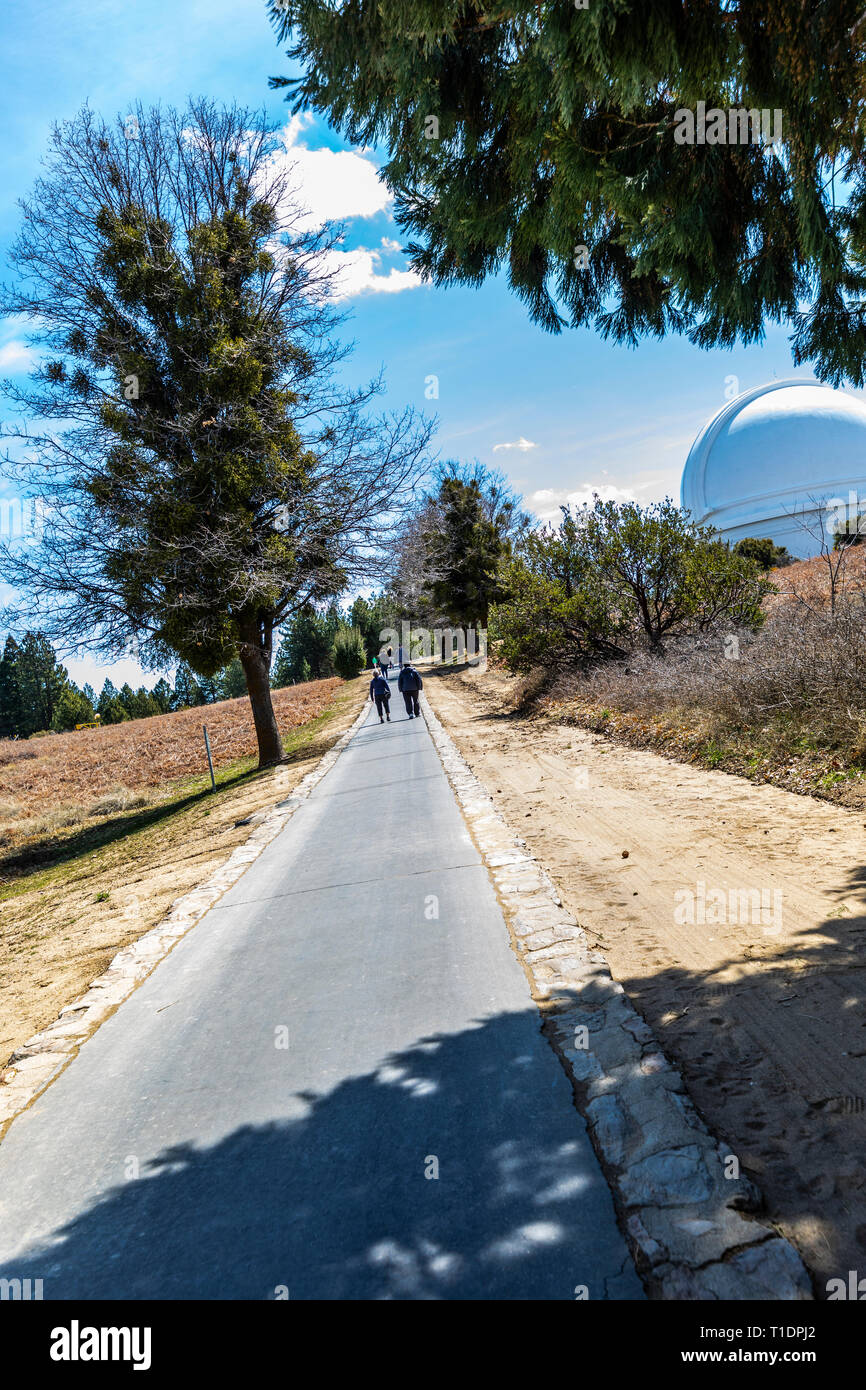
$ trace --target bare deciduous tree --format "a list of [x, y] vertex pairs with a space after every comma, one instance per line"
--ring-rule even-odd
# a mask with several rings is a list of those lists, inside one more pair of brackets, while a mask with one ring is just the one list
[[[862, 542], [861, 517], [855, 518], [853, 528], [850, 524], [852, 518], [846, 517], [845, 527], [837, 528], [834, 520], [837, 509], [832, 504], [839, 499], [823, 498], [810, 495], [807, 503], [793, 509], [788, 513], [802, 531], [810, 537], [826, 571], [831, 619], [835, 618], [839, 601], [847, 589], [851, 549]], [[803, 583], [789, 577], [790, 592], [805, 607], [814, 608], [814, 598]], [[830, 534], [824, 520], [831, 517]]]
[[262, 766], [283, 754], [268, 684], [275, 630], [302, 605], [339, 594], [349, 583], [377, 579], [420, 470], [432, 427], [410, 412], [376, 418], [368, 412], [380, 380], [354, 391], [340, 385], [336, 370], [343, 358], [332, 300], [337, 233], [310, 230], [285, 152], [262, 115], [198, 100], [183, 111], [141, 109], [109, 124], [87, 108], [54, 129], [45, 169], [23, 209], [23, 227], [11, 257], [19, 279], [3, 294], [2, 311], [28, 317], [35, 341], [49, 351], [25, 388], [6, 384], [25, 421], [7, 428], [5, 470], [21, 487], [50, 499], [37, 543], [0, 549], [4, 578], [18, 590], [6, 622], [34, 622], [68, 649], [88, 649], [112, 657], [132, 652], [153, 666], [178, 657], [206, 676], [239, 654], [251, 700]]

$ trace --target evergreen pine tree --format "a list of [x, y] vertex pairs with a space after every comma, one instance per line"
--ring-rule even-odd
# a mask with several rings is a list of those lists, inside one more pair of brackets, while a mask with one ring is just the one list
[[165, 678], [161, 677], [154, 687], [152, 692], [152, 696], [158, 707], [159, 712], [163, 713], [168, 712], [171, 707], [172, 691], [171, 687]]
[[118, 693], [112, 681], [108, 678], [106, 678], [99, 696], [96, 707], [102, 723], [111, 722], [107, 717], [107, 713], [110, 708], [118, 702]]
[[57, 701], [51, 728], [57, 732], [72, 730], [78, 725], [93, 722], [95, 715], [93, 704], [83, 690], [79, 690], [73, 683], [69, 683], [60, 694]]
[[[381, 593], [368, 599], [360, 597], [353, 603], [350, 614], [351, 626], [356, 628], [361, 632], [365, 649], [365, 664], [369, 666], [374, 656], [377, 656], [382, 644], [382, 634], [386, 629], [397, 627], [399, 618], [397, 606], [391, 596], [385, 593]], [[418, 620], [420, 614], [414, 613], [413, 617]]]
[[[866, 286], [866, 163], [861, 156], [866, 39], [861, 0], [795, 4], [790, 0], [706, 0], [690, 5], [659, 0], [510, 1], [505, 7], [482, 0], [268, 0], [271, 16], [301, 76], [271, 79], [271, 86], [287, 86], [293, 111], [314, 108], [354, 143], [385, 149], [384, 179], [395, 195], [397, 218], [410, 237], [411, 264], [437, 284], [478, 284], [504, 268], [510, 285], [545, 329], [592, 324], [606, 338], [633, 344], [642, 336], [684, 331], [703, 347], [761, 340], [766, 322], [791, 321], [796, 360], [813, 362], [819, 377], [864, 382], [863, 305]], [[767, 110], [772, 134], [780, 112], [782, 144], [778, 150], [750, 127], [748, 143], [739, 143], [737, 123], [699, 130], [698, 102], [712, 109]]]
[[508, 551], [507, 543], [500, 534], [495, 523], [485, 515], [481, 490], [476, 481], [466, 483], [457, 478], [447, 477], [442, 481], [440, 492], [442, 527], [428, 535], [427, 543], [430, 568], [438, 577], [431, 582], [430, 589], [434, 604], [448, 614], [452, 621], [460, 625], [486, 627], [490, 604], [501, 598], [503, 593], [499, 573], [501, 563]]
[[218, 683], [219, 699], [230, 699], [242, 697], [246, 694], [246, 681], [240, 660], [236, 656], [220, 674]]
[[171, 706], [172, 710], [200, 706], [206, 703], [205, 698], [198, 680], [191, 668], [182, 662], [178, 667], [175, 674], [175, 683], [172, 695]]
[[68, 675], [64, 667], [58, 663], [51, 643], [40, 633], [27, 632], [21, 645], [18, 662], [19, 680], [23, 707], [22, 718], [22, 732], [28, 732], [51, 729], [59, 696], [69, 684]]
[[130, 719], [137, 717], [136, 710], [136, 696], [130, 684], [126, 681], [121, 688], [118, 695], [119, 700]]
[[332, 608], [322, 615], [310, 605], [306, 605], [294, 617], [279, 648], [274, 662], [273, 681], [275, 688], [308, 679], [320, 679], [333, 673], [332, 654], [335, 637], [341, 622], [337, 608]]
[[12, 738], [24, 735], [24, 717], [22, 696], [19, 675], [20, 647], [11, 635], [6, 638], [2, 659], [0, 659], [0, 737]]
[[346, 681], [357, 677], [365, 667], [365, 647], [360, 629], [344, 625], [336, 633], [332, 655], [333, 670]]
[[128, 721], [130, 717], [126, 709], [119, 698], [115, 697], [114, 699], [106, 703], [103, 707], [103, 712], [100, 717], [101, 723], [105, 725], [116, 724]]

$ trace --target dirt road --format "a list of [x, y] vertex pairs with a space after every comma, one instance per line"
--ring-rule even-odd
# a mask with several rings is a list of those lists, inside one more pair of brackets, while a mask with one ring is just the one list
[[510, 682], [493, 672], [431, 675], [424, 688], [473, 769], [555, 879], [565, 903], [588, 932], [682, 1074], [708, 1124], [725, 1140], [766, 1195], [770, 1216], [801, 1250], [822, 1298], [828, 1279], [866, 1270], [866, 1009], [866, 832], [862, 815], [786, 791], [674, 762], [549, 720], [517, 718], [506, 713]]

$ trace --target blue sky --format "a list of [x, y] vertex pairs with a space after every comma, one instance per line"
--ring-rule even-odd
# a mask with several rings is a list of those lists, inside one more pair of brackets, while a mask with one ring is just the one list
[[[679, 494], [679, 478], [690, 443], [709, 416], [723, 404], [731, 376], [741, 389], [795, 374], [785, 331], [771, 327], [762, 347], [703, 353], [682, 340], [648, 341], [635, 351], [605, 343], [586, 330], [552, 337], [533, 325], [501, 279], [476, 290], [421, 287], [407, 271], [385, 191], [375, 180], [376, 152], [353, 151], [318, 119], [302, 118], [286, 135], [297, 164], [302, 198], [320, 220], [333, 214], [347, 220], [344, 287], [351, 320], [344, 331], [357, 343], [350, 370], [361, 381], [384, 366], [387, 383], [386, 407], [413, 405], [439, 415], [438, 450], [443, 455], [500, 466], [539, 516], [555, 515], [560, 501], [581, 501], [595, 489], [645, 502]], [[0, 253], [3, 257], [18, 225], [17, 198], [29, 191], [54, 120], [70, 116], [85, 100], [105, 114], [125, 113], [135, 101], [181, 104], [190, 93], [266, 108], [274, 118], [289, 120], [281, 93], [268, 91], [267, 78], [289, 69], [268, 21], [263, 0], [140, 0], [127, 6], [114, 0], [28, 0], [0, 11], [4, 80], [0, 94]], [[116, 681], [155, 682], [130, 661], [108, 668], [87, 658], [67, 662], [73, 678], [100, 686], [107, 672]], [[0, 376], [26, 368], [20, 325], [0, 323]], [[438, 400], [425, 399], [425, 382], [438, 377]]]

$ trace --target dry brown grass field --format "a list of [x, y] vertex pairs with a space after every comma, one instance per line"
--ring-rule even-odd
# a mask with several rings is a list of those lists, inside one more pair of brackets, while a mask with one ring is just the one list
[[[818, 555], [810, 559], [798, 561], [783, 568], [771, 570], [769, 577], [779, 591], [764, 600], [764, 609], [769, 614], [790, 603], [792, 599], [813, 603], [818, 607], [826, 607], [829, 599], [828, 560]], [[850, 594], [857, 594], [866, 589], [866, 543], [850, 548], [846, 553], [842, 570], [844, 591]]]
[[[287, 760], [281, 767], [257, 771], [252, 718], [246, 698], [114, 726], [18, 742], [0, 741], [0, 890], [0, 1071], [12, 1051], [52, 1020], [106, 968], [117, 951], [153, 927], [179, 897], [214, 872], [251, 833], [247, 818], [286, 796], [352, 722], [367, 691], [364, 677], [356, 681], [322, 680], [273, 692]], [[201, 727], [206, 722], [211, 739], [218, 788], [211, 790]]]
[[[208, 775], [202, 725], [207, 725], [215, 769], [255, 756], [256, 742], [249, 700], [245, 697], [110, 726], [32, 738], [26, 741], [0, 740], [0, 845], [9, 846], [48, 831], [145, 804], [164, 784], [184, 778]], [[284, 735], [322, 714], [328, 708], [342, 682], [335, 677], [273, 691], [273, 701], [280, 729]]]

